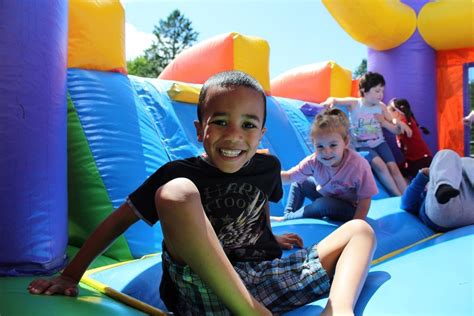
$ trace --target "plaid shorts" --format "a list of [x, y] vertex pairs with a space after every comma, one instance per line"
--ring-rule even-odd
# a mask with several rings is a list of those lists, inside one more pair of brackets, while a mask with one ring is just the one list
[[[288, 311], [316, 300], [329, 292], [330, 286], [330, 280], [319, 259], [315, 245], [309, 248], [299, 250], [285, 258], [259, 262], [237, 262], [233, 266], [251, 294], [274, 314]], [[179, 305], [177, 309], [181, 315], [231, 315], [231, 313], [206, 284], [187, 265], [183, 266], [172, 261], [168, 253], [163, 252], [163, 259], [167, 264], [169, 268], [168, 272], [179, 293]]]

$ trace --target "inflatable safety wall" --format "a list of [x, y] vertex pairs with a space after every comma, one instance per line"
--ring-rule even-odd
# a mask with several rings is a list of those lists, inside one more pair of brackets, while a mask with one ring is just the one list
[[53, 273], [62, 268], [66, 259], [64, 254], [67, 243], [66, 123], [66, 78], [68, 5], [66, 1], [53, 0], [41, 2], [5, 1], [0, 4], [0, 183], [0, 200], [2, 207], [2, 218], [0, 222], [0, 276]]
[[301, 66], [287, 71], [271, 80], [271, 92], [273, 96], [276, 96], [303, 100], [316, 103], [324, 102], [329, 96], [338, 97], [344, 97], [352, 95], [352, 84], [351, 71], [340, 66], [333, 61], [329, 61], [314, 64]]
[[203, 84], [210, 76], [221, 71], [234, 70], [239, 70], [248, 73], [258, 80], [268, 95], [270, 89], [269, 66], [269, 45], [265, 40], [255, 37], [240, 34], [235, 32], [230, 33], [216, 36], [212, 38], [201, 42], [181, 52], [163, 71], [158, 78], [163, 79], [179, 81], [183, 81], [189, 83]]

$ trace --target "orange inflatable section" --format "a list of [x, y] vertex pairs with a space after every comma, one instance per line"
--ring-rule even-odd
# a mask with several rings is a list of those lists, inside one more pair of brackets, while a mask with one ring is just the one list
[[359, 88], [359, 79], [353, 79], [352, 81], [351, 92], [351, 96], [354, 97], [360, 97]]
[[438, 129], [439, 149], [452, 149], [462, 156], [464, 155], [464, 128], [462, 123], [464, 94], [463, 79], [464, 64], [474, 62], [474, 47], [461, 49], [437, 52], [437, 91]]
[[69, 0], [68, 63], [68, 68], [79, 68], [106, 71], [114, 71], [126, 73], [125, 42], [125, 12], [119, 0], [99, 0], [95, 1], [73, 0]]
[[302, 100], [317, 103], [321, 103], [331, 96], [336, 97], [344, 97], [352, 95], [352, 85], [351, 72], [331, 61], [324, 62], [298, 67], [283, 73], [271, 81], [271, 92], [273, 96], [283, 97]]
[[219, 72], [233, 70], [238, 70], [246, 72], [258, 80], [268, 94], [270, 90], [269, 71], [269, 45], [265, 40], [233, 32], [226, 34], [220, 35], [199, 43], [181, 52], [163, 71], [158, 78], [163, 79], [198, 84], [202, 84], [211, 76]]

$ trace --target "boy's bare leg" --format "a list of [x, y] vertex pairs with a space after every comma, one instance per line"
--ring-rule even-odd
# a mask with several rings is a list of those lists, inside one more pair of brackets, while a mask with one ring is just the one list
[[320, 242], [317, 246], [317, 250], [322, 264], [329, 276], [334, 278], [330, 290], [328, 303], [321, 315], [353, 315], [353, 310], [361, 290], [366, 278], [369, 267], [376, 245], [376, 241], [374, 233], [371, 227], [364, 220], [352, 220], [343, 225]]
[[183, 178], [177, 178], [164, 185], [156, 192], [155, 199], [167, 249], [172, 258], [176, 261], [189, 265], [235, 315], [272, 315], [269, 311], [252, 297], [226, 256], [214, 231], [203, 209], [198, 189], [190, 180]]
[[387, 166], [401, 194], [403, 194], [406, 189], [407, 185], [406, 181], [401, 173], [399, 168], [395, 162], [389, 162], [388, 161]]
[[386, 163], [379, 157], [374, 157], [371, 162], [371, 166], [378, 178], [389, 192], [393, 196], [401, 196], [401, 193]]

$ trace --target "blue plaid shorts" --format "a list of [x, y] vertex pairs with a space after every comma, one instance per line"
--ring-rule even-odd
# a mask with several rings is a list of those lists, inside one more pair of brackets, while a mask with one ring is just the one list
[[[330, 280], [319, 259], [315, 245], [309, 248], [299, 250], [285, 258], [259, 262], [240, 262], [234, 263], [234, 268], [243, 281], [250, 293], [273, 313], [282, 313], [317, 300], [330, 291]], [[179, 293], [179, 305], [176, 309], [183, 315], [231, 315], [231, 313], [206, 284], [187, 265], [183, 266], [173, 262], [168, 253], [163, 252], [163, 259], [167, 264], [169, 268], [168, 272]]]

